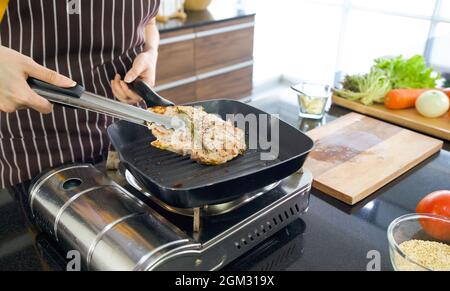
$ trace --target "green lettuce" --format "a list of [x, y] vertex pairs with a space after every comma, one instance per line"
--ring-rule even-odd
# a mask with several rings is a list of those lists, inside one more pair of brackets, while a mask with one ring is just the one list
[[358, 101], [366, 105], [371, 105], [374, 103], [380, 103], [384, 102], [384, 98], [387, 93], [391, 90], [391, 85], [388, 78], [386, 77], [384, 73], [376, 69], [372, 69], [370, 73], [363, 75], [357, 75], [347, 76], [342, 84], [343, 86], [342, 90], [334, 90], [334, 93], [338, 96], [350, 100], [354, 101]]
[[390, 58], [380, 58], [375, 61], [374, 69], [383, 72], [390, 81], [392, 89], [426, 88], [435, 88], [441, 77], [439, 73], [436, 73], [432, 67], [428, 67], [424, 57], [417, 54], [409, 59], [405, 59], [401, 56]]

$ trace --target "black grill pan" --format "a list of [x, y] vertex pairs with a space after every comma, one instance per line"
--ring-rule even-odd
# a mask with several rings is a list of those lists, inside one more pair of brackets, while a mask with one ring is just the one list
[[[224, 165], [218, 166], [209, 166], [201, 165], [193, 161], [188, 157], [182, 157], [172, 153], [154, 148], [150, 144], [155, 139], [149, 130], [144, 127], [124, 121], [118, 121], [107, 129], [114, 147], [118, 151], [121, 161], [130, 172], [158, 198], [171, 206], [179, 208], [194, 208], [224, 203], [237, 199], [251, 191], [259, 189], [288, 177], [302, 167], [307, 156], [313, 147], [313, 141], [308, 137], [298, 130], [284, 122], [280, 120], [280, 130], [279, 157], [272, 161], [264, 161], [260, 160], [261, 149], [249, 150], [242, 156]], [[244, 103], [230, 100], [215, 100], [188, 104], [196, 106], [203, 106], [207, 112], [217, 114], [225, 119], [227, 114], [254, 114], [258, 116], [264, 112]], [[248, 128], [246, 133], [248, 139]]]

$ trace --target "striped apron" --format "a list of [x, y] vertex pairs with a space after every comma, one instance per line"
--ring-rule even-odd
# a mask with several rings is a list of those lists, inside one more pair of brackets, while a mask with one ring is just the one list
[[[113, 98], [110, 82], [117, 72], [123, 77], [131, 67], [134, 59], [144, 48], [144, 27], [156, 14], [161, 0], [11, 0], [0, 26], [0, 45], [13, 49], [32, 58], [40, 64], [69, 77], [81, 84], [89, 91], [109, 98]], [[68, 163], [96, 161], [104, 157], [110, 145], [106, 133], [106, 128], [112, 123], [112, 119], [104, 115], [77, 109], [70, 109], [55, 105], [52, 114], [44, 115], [32, 110], [22, 110], [12, 113], [0, 113], [0, 189], [31, 179], [44, 170]], [[79, 7], [72, 7], [72, 13], [68, 5], [75, 2]]]

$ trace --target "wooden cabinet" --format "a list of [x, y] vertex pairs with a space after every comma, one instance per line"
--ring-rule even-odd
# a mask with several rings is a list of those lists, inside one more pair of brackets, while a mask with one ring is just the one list
[[252, 91], [252, 82], [253, 68], [250, 67], [238, 70], [197, 81], [197, 100], [226, 99], [241, 99], [250, 96]]
[[[176, 34], [161, 35], [161, 44], [159, 50], [159, 55], [157, 67], [157, 85], [165, 84], [195, 76], [194, 39], [182, 38], [182, 36], [193, 35], [194, 31], [192, 30], [184, 30]], [[180, 39], [180, 41], [171, 42], [170, 39]]]
[[196, 100], [197, 92], [196, 93], [197, 87], [197, 86], [196, 82], [188, 83], [188, 84], [178, 86], [168, 89], [160, 91], [159, 92], [161, 95], [169, 99], [173, 102], [177, 104], [183, 104], [191, 102]]
[[240, 99], [250, 96], [252, 91], [254, 32], [254, 16], [244, 17], [244, 18], [205, 25], [192, 29], [188, 29], [167, 33], [161, 32], [161, 43], [157, 71], [157, 85], [156, 90], [162, 95], [178, 104], [200, 100], [219, 99]]
[[254, 30], [253, 23], [247, 19], [237, 22], [229, 23], [227, 27], [222, 24], [220, 26], [212, 25], [202, 28], [197, 32], [199, 37], [195, 39], [195, 65], [197, 72], [203, 72], [217, 69], [222, 67], [247, 61], [253, 59], [253, 50]]

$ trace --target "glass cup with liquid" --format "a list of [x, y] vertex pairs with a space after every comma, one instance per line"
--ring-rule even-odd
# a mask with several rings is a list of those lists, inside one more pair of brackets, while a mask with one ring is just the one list
[[304, 82], [295, 86], [290, 87], [296, 92], [297, 96], [299, 105], [299, 113], [300, 117], [310, 119], [322, 119], [326, 112], [329, 108], [331, 104], [332, 89], [330, 85], [316, 84]]

